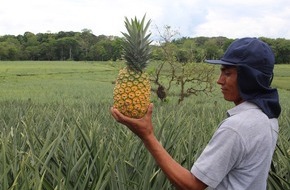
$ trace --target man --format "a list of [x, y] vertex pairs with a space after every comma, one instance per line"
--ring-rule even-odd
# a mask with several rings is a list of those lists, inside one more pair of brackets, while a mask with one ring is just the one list
[[228, 117], [221, 124], [200, 156], [196, 161], [190, 171], [184, 168], [171, 157], [158, 141], [155, 137], [151, 120], [153, 104], [150, 104], [146, 115], [140, 119], [135, 119], [129, 118], [123, 115], [115, 108], [111, 108], [111, 112], [114, 118], [119, 122], [125, 125], [141, 139], [148, 150], [152, 155], [162, 170], [174, 186], [178, 189], [206, 189], [237, 190], [261, 190], [266, 189], [267, 179], [273, 152], [277, 141], [278, 125], [277, 119], [281, 111], [277, 90], [270, 87], [273, 76], [274, 61], [274, 56], [272, 51], [268, 45], [256, 38], [244, 38], [234, 41], [228, 48], [221, 60], [206, 60], [208, 63], [221, 65], [221, 73], [217, 82], [220, 86], [225, 100], [233, 102], [235, 107], [227, 111]]

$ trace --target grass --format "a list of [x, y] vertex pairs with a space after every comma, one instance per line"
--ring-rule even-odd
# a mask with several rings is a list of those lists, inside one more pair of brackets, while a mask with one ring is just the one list
[[0, 99], [2, 101], [7, 99], [24, 100], [32, 99], [33, 101], [45, 103], [53, 101], [57, 102], [59, 101], [74, 102], [87, 97], [101, 96], [107, 99], [107, 97], [102, 94], [110, 94], [112, 90], [112, 86], [111, 83], [116, 75], [116, 69], [108, 64], [99, 62], [98, 64], [89, 62], [0, 62], [0, 88], [3, 89]]
[[[115, 63], [105, 62], [31, 62], [0, 62], [0, 87], [1, 91], [0, 102], [0, 189], [20, 190], [31, 189], [59, 190], [74, 189], [117, 189], [121, 190], [140, 189], [174, 189], [156, 165], [153, 159], [145, 149], [137, 138], [124, 127], [114, 121], [110, 115], [109, 109], [112, 104], [113, 81], [117, 76], [119, 65]], [[199, 95], [187, 99], [178, 107], [174, 98], [170, 98], [166, 103], [159, 101], [153, 93], [152, 98], [154, 105], [153, 121], [155, 128], [155, 132], [160, 141], [172, 156], [186, 168], [190, 168], [205, 146], [219, 123], [225, 116], [225, 111], [233, 105], [224, 101], [218, 89], [211, 96]], [[285, 70], [289, 69], [290, 65], [278, 65], [275, 70], [275, 75], [279, 80], [274, 79], [273, 84], [283, 87], [279, 89], [282, 113], [279, 119], [280, 125], [279, 141], [273, 157], [273, 162], [268, 182], [268, 189], [289, 189], [290, 170], [289, 165], [290, 155], [289, 143], [290, 119], [289, 84], [282, 81], [288, 76]]]
[[273, 86], [280, 89], [284, 89], [290, 91], [290, 66], [289, 64], [287, 65], [276, 65], [274, 71], [274, 75]]

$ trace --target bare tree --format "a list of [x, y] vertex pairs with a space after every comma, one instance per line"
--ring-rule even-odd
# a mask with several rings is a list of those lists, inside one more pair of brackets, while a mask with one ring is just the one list
[[[172, 41], [180, 33], [176, 30], [172, 30], [170, 26], [165, 26], [163, 33], [156, 27], [160, 37], [159, 46], [162, 51], [162, 59], [160, 63], [156, 66], [155, 71], [152, 75], [152, 80], [158, 87], [156, 91], [159, 98], [163, 101], [165, 99], [160, 97], [161, 91], [162, 89], [162, 95], [166, 97], [166, 95], [175, 95], [179, 96], [178, 104], [182, 102], [185, 98], [191, 95], [198, 95], [199, 93], [203, 93], [207, 94], [212, 92], [213, 82], [213, 77], [214, 67], [204, 64], [195, 62], [193, 53], [192, 49], [183, 49], [175, 45]], [[177, 86], [179, 90], [177, 92], [172, 90], [173, 85]], [[179, 56], [187, 56], [182, 58]]]

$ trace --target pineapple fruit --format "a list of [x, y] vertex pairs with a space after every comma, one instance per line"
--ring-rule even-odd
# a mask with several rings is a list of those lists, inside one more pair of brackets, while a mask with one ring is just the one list
[[125, 38], [123, 46], [124, 54], [124, 58], [126, 63], [126, 67], [120, 70], [116, 82], [114, 90], [114, 107], [118, 109], [121, 113], [129, 117], [134, 118], [139, 118], [143, 117], [146, 113], [150, 102], [150, 94], [151, 88], [148, 74], [144, 70], [149, 62], [150, 57], [151, 53], [150, 46], [151, 40], [150, 42], [149, 38], [151, 34], [146, 34], [151, 21], [149, 20], [145, 25], [145, 14], [143, 18], [140, 22], [136, 17], [130, 20], [125, 16], [125, 26], [129, 34], [121, 32]]

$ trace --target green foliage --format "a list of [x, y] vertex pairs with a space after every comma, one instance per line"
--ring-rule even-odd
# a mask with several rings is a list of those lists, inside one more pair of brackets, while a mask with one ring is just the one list
[[[156, 165], [154, 160], [145, 149], [138, 138], [127, 129], [114, 121], [109, 112], [112, 101], [113, 81], [116, 77], [119, 68], [108, 62], [0, 62], [0, 85], [1, 91], [0, 108], [0, 189], [21, 190], [31, 189], [60, 190], [83, 189], [87, 190], [118, 189], [122, 190], [145, 189], [174, 189], [164, 175]], [[200, 154], [221, 120], [226, 116], [225, 111], [233, 105], [224, 101], [218, 89], [210, 96], [199, 95], [186, 100], [178, 106], [171, 103], [172, 99], [167, 103], [157, 101], [157, 97], [153, 94], [151, 99], [154, 103], [153, 120], [157, 137], [172, 156], [185, 167], [189, 169]], [[282, 113], [279, 119], [280, 125], [279, 139], [268, 181], [268, 189], [289, 189], [290, 178], [289, 173], [289, 133], [290, 119], [289, 90], [279, 89], [282, 108]], [[275, 75], [280, 77], [280, 72]]]
[[[26, 32], [22, 35], [8, 35], [0, 36], [0, 60], [33, 60], [37, 61], [41, 60], [52, 61], [66, 60], [85, 61], [107, 61], [112, 60], [114, 61], [122, 59], [122, 50], [121, 43], [124, 39], [117, 36], [95, 35], [88, 29], [83, 29], [82, 32], [75, 32], [71, 31], [67, 32], [61, 31], [57, 33], [39, 33], [35, 34], [30, 32]], [[159, 41], [164, 41], [171, 44], [174, 47], [179, 49], [176, 52], [175, 59], [181, 62], [187, 61], [202, 62], [206, 59], [215, 59], [220, 58], [230, 44], [235, 39], [229, 39], [225, 37], [197, 37], [193, 38], [187, 37], [177, 37], [183, 35], [176, 31], [172, 30], [170, 26], [167, 25], [163, 27], [165, 31], [162, 35], [158, 30], [161, 40], [155, 37], [154, 44], [150, 45], [152, 49], [152, 60], [163, 60], [164, 56], [160, 50]], [[282, 38], [273, 39], [262, 37], [259, 38], [270, 45], [274, 52], [277, 65], [278, 64], [290, 64], [290, 40]]]
[[[15, 36], [11, 35], [0, 36], [0, 60], [45, 60], [49, 61], [54, 60], [73, 60], [77, 61], [81, 60], [94, 61], [101, 61], [116, 60], [121, 58], [121, 45], [119, 44], [120, 38], [116, 36], [115, 37], [102, 35], [98, 36], [93, 35], [90, 30], [84, 30], [81, 32], [64, 32], [62, 31], [54, 34], [52, 33], [42, 33], [34, 34], [30, 32], [27, 32], [22, 35]], [[96, 50], [104, 50], [102, 51], [94, 51]]]
[[278, 141], [275, 152], [274, 151], [273, 160], [271, 166], [271, 170], [269, 174], [268, 185], [269, 189], [272, 190], [281, 190], [290, 189], [290, 143], [289, 139], [290, 135], [290, 121], [289, 116], [290, 112], [289, 97], [289, 90], [285, 90], [281, 89], [279, 91], [280, 95], [280, 99], [282, 110], [281, 116], [279, 118], [279, 125], [280, 125]]
[[123, 45], [124, 51], [124, 58], [129, 68], [136, 71], [137, 72], [142, 72], [146, 67], [149, 62], [149, 61], [151, 54], [150, 43], [152, 42], [149, 38], [151, 35], [151, 33], [147, 34], [147, 29], [148, 31], [151, 21], [150, 19], [146, 24], [145, 21], [145, 14], [141, 21], [140, 19], [139, 21], [135, 16], [135, 18], [130, 20], [129, 21], [127, 17], [125, 17], [125, 26], [127, 30], [128, 33], [126, 33], [122, 32], [125, 38]]

